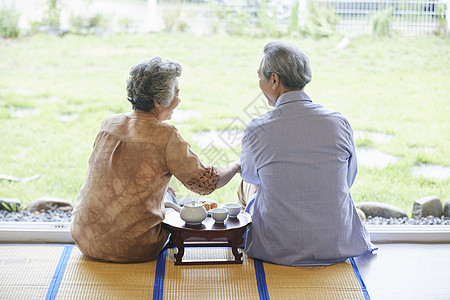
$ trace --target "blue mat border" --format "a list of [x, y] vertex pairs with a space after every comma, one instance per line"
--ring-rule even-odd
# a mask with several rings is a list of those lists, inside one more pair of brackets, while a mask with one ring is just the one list
[[58, 292], [60, 284], [64, 274], [69, 259], [74, 245], [64, 245], [64, 249], [62, 253], [58, 264], [55, 271], [51, 282], [45, 299], [47, 300], [51, 299], [55, 299], [56, 296]]
[[0, 247], [5, 246], [5, 247], [18, 246], [37, 246], [54, 247], [61, 247], [70, 246], [74, 247], [76, 245], [74, 244], [0, 244]]
[[154, 282], [153, 293], [153, 300], [163, 300], [164, 285], [165, 269], [167, 252], [167, 248], [164, 248], [159, 254], [157, 258], [157, 262], [156, 266]]
[[[0, 247], [5, 246], [43, 246], [64, 247], [63, 251], [53, 276], [46, 296], [46, 300], [55, 299], [72, 251], [75, 246], [74, 244], [0, 244]], [[160, 252], [157, 258], [157, 263], [156, 267], [153, 291], [153, 300], [163, 300], [164, 285], [165, 269], [167, 253], [167, 247]], [[258, 259], [254, 259], [255, 272], [259, 297], [262, 300], [270, 300], [265, 274], [263, 261]], [[355, 258], [349, 258], [355, 274], [362, 290], [365, 300], [371, 300], [366, 286], [364, 282], [354, 259]]]
[[61, 255], [57, 266], [54, 273], [48, 289], [45, 300], [55, 299], [62, 279], [69, 259], [71, 254], [72, 250], [75, 246], [74, 244], [0, 244], [0, 247], [5, 246], [5, 247], [18, 246], [37, 246], [64, 247], [63, 251]]
[[260, 300], [268, 300], [270, 299], [268, 291], [267, 285], [264, 268], [263, 261], [262, 261], [258, 259], [254, 259], [255, 275], [256, 275], [257, 285]]
[[366, 286], [363, 280], [358, 268], [354, 259], [355, 258], [349, 258], [349, 259], [351, 263], [355, 274], [357, 278], [363, 292], [364, 296], [366, 300], [370, 300], [370, 297]]
[[[167, 251], [168, 248], [174, 248], [172, 247], [168, 247], [161, 251], [157, 258], [157, 264], [155, 274], [154, 286], [153, 293], [153, 300], [163, 300], [164, 284], [165, 270]], [[264, 268], [263, 261], [256, 259], [254, 261], [255, 274], [257, 283], [258, 292], [260, 300], [270, 300], [266, 280]], [[189, 247], [192, 248], [202, 248], [200, 247]]]

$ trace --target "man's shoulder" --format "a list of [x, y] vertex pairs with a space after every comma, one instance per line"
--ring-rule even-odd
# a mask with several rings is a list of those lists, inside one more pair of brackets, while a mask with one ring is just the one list
[[311, 111], [311, 115], [314, 116], [322, 117], [339, 119], [344, 121], [347, 122], [348, 122], [348, 120], [346, 116], [340, 112], [329, 109], [319, 104], [314, 104], [312, 105], [314, 109]]
[[329, 111], [331, 112], [327, 115], [331, 118], [332, 118], [339, 121], [338, 122], [347, 126], [349, 126], [350, 125], [348, 120], [346, 116], [343, 114], [337, 111]]
[[323, 110], [322, 110], [313, 118], [317, 120], [318, 124], [318, 125], [323, 124], [327, 124], [329, 125], [324, 125], [325, 127], [323, 128], [330, 128], [330, 126], [336, 129], [339, 128], [344, 129], [344, 131], [352, 131], [350, 123], [347, 117], [343, 114], [341, 112], [330, 110], [326, 108], [322, 107]]
[[250, 121], [247, 123], [246, 128], [253, 129], [253, 130], [263, 126], [268, 123], [272, 120], [274, 114], [274, 110], [272, 110], [254, 118]]

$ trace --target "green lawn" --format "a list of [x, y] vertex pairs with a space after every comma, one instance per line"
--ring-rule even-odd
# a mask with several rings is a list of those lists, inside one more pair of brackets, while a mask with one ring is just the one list
[[[182, 102], [178, 109], [199, 111], [203, 116], [180, 122], [173, 122], [203, 160], [208, 161], [210, 157], [192, 138], [194, 131], [227, 129], [231, 124], [241, 124], [248, 121], [248, 106], [262, 112], [265, 110], [252, 101], [259, 96], [257, 73], [263, 45], [271, 39], [265, 38], [232, 37], [225, 35], [206, 36], [160, 33], [148, 35], [78, 36], [70, 34], [62, 38], [45, 35], [37, 35], [10, 41], [0, 41], [0, 138], [0, 173], [23, 177], [41, 174], [39, 179], [27, 182], [11, 182], [0, 179], [0, 198], [17, 198], [27, 203], [40, 196], [49, 196], [75, 200], [86, 173], [88, 160], [100, 123], [107, 115], [131, 110], [125, 90], [128, 71], [134, 63], [157, 54], [179, 61], [184, 67], [180, 82]], [[425, 196], [436, 195], [444, 201], [450, 198], [450, 180], [436, 180], [413, 177], [410, 169], [417, 163], [429, 163], [450, 166], [450, 98], [448, 94], [450, 83], [450, 39], [424, 38], [373, 39], [368, 37], [354, 39], [346, 49], [338, 50], [334, 47], [340, 38], [315, 40], [301, 37], [290, 39], [309, 55], [313, 70], [313, 80], [305, 89], [315, 102], [343, 113], [349, 118], [354, 130], [372, 131], [391, 134], [393, 138], [387, 143], [375, 143], [366, 139], [357, 139], [357, 145], [368, 145], [397, 157], [399, 161], [383, 169], [371, 168], [361, 165], [352, 193], [355, 201], [380, 201], [398, 206], [410, 214], [414, 200]], [[223, 202], [235, 201], [236, 187], [239, 180], [238, 176], [227, 186], [207, 197]], [[230, 160], [238, 159], [239, 146], [233, 149], [219, 150]], [[17, 117], [17, 108], [33, 108], [38, 110], [28, 110], [29, 116]], [[174, 181], [180, 195], [190, 195], [187, 191]], [[59, 116], [67, 114], [74, 117], [72, 121], [61, 121]]]

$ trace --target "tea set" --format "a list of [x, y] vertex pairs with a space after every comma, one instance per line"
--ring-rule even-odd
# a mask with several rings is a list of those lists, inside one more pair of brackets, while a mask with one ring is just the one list
[[[172, 202], [164, 202], [165, 208], [171, 208], [179, 212], [182, 220], [186, 222], [187, 225], [200, 225], [207, 217], [208, 213], [202, 203], [199, 200], [193, 199], [185, 203], [182, 207]], [[241, 210], [241, 206], [236, 203], [226, 203], [223, 208], [214, 208], [210, 210], [211, 215], [215, 222], [220, 224], [224, 222], [227, 217], [232, 218], [236, 218]]]

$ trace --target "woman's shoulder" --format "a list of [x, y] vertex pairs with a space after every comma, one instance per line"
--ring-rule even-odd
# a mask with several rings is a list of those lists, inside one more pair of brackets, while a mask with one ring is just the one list
[[135, 115], [131, 113], [120, 113], [118, 114], [113, 114], [106, 117], [103, 121], [103, 123], [107, 124], [109, 123], [118, 124], [130, 122], [136, 123], [138, 125], [150, 126], [159, 128], [160, 130], [164, 130], [172, 132], [177, 130], [175, 126], [158, 120], [154, 118], [143, 118]]
[[173, 125], [163, 122], [153, 118], [137, 118], [126, 113], [110, 115], [103, 120], [101, 127], [101, 131], [106, 131], [118, 136], [123, 139], [144, 142], [149, 140], [153, 142], [157, 140], [163, 143], [168, 141], [174, 136], [178, 136], [179, 134], [177, 128]]
[[175, 134], [179, 135], [178, 130], [174, 125], [163, 122], [156, 120], [154, 124], [151, 125], [156, 127], [154, 128], [162, 135], [168, 136], [169, 137]]
[[122, 122], [127, 118], [126, 113], [118, 113], [120, 114], [115, 114], [109, 115], [103, 120], [103, 124], [113, 123], [117, 123], [122, 121]]

